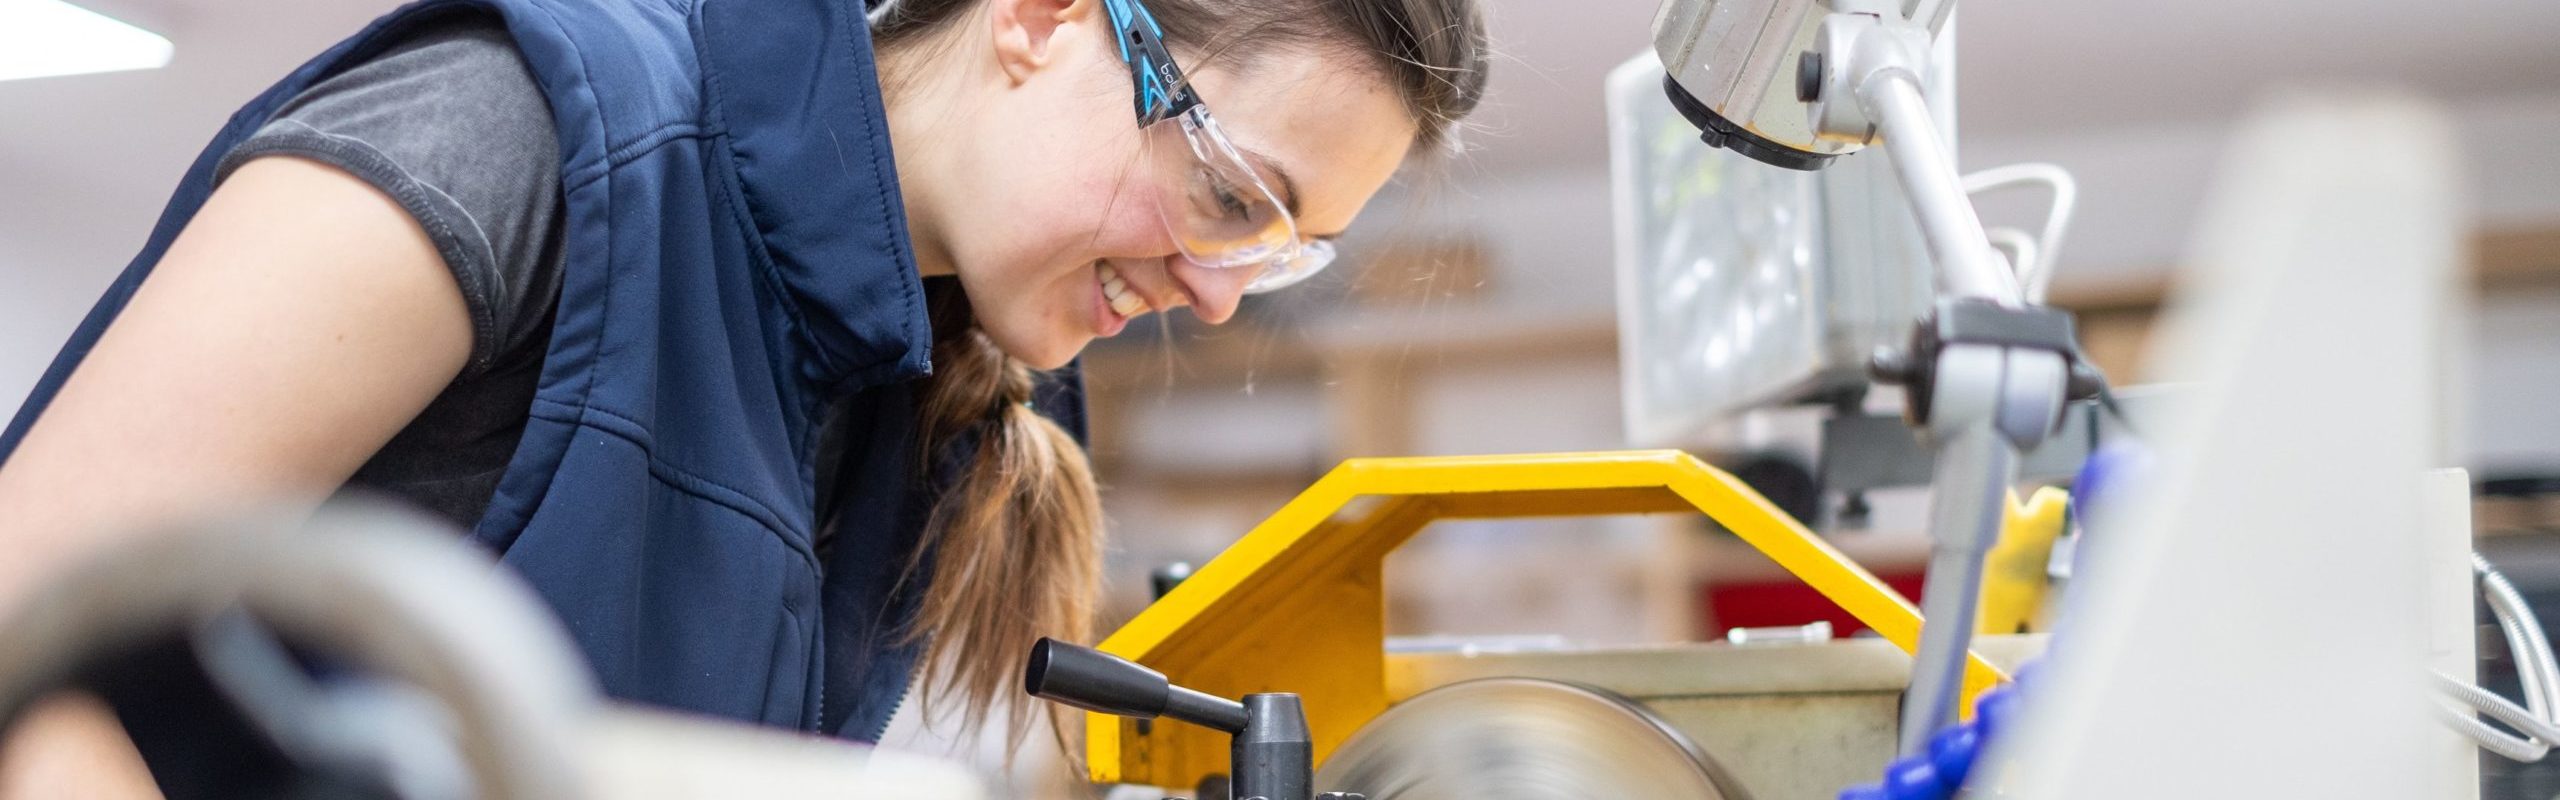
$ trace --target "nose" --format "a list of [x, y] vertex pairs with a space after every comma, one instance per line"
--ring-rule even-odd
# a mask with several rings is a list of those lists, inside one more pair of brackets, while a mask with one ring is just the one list
[[1191, 298], [1194, 314], [1211, 325], [1222, 324], [1233, 316], [1246, 287], [1261, 271], [1261, 266], [1215, 267], [1203, 266], [1177, 254], [1167, 260], [1167, 271]]

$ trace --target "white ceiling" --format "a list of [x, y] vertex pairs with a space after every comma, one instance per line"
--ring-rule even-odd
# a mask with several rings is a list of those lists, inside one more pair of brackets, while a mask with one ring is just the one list
[[[295, 66], [397, 4], [383, 0], [75, 0], [168, 36], [177, 46], [169, 67], [157, 70], [0, 82], [0, 213], [0, 234], [63, 233], [122, 236], [119, 249], [131, 251], [182, 171], [234, 109]], [[35, 221], [58, 215], [57, 225], [28, 225]], [[101, 220], [120, 227], [99, 231]]]

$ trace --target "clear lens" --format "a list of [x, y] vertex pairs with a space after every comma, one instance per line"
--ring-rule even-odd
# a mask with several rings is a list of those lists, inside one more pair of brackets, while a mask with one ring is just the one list
[[1325, 242], [1300, 242], [1294, 220], [1271, 187], [1277, 178], [1257, 171], [1228, 140], [1202, 106], [1146, 127], [1142, 132], [1159, 211], [1182, 256], [1201, 265], [1220, 268], [1261, 267], [1261, 271], [1248, 286], [1247, 292], [1267, 291], [1298, 282], [1331, 261], [1332, 248]]
[[1317, 240], [1304, 243], [1294, 256], [1281, 258], [1264, 265], [1259, 273], [1246, 285], [1245, 294], [1255, 294], [1278, 290], [1298, 283], [1320, 271], [1334, 259], [1335, 251], [1332, 242]]

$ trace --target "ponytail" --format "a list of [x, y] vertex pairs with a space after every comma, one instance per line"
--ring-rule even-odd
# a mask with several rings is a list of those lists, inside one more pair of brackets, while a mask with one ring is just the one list
[[[976, 729], [1000, 706], [1013, 722], [1013, 744], [1020, 744], [1033, 717], [1017, 680], [1032, 643], [1043, 635], [1081, 643], [1090, 641], [1100, 570], [1102, 520], [1092, 468], [1081, 446], [1065, 430], [1030, 407], [1035, 376], [1027, 366], [1003, 354], [970, 319], [967, 301], [954, 281], [933, 281], [928, 293], [938, 338], [920, 406], [924, 462], [938, 492], [927, 526], [925, 545], [909, 559], [909, 575], [931, 575], [908, 640], [925, 644], [924, 702], [929, 706], [956, 693], [969, 728]], [[936, 467], [945, 462], [958, 468], [947, 476]], [[1053, 728], [1063, 743], [1066, 732], [1053, 721]]]

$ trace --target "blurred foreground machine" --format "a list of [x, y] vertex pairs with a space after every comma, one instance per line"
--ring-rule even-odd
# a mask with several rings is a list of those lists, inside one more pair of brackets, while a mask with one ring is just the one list
[[907, 800], [976, 800], [985, 796], [970, 772], [931, 759], [606, 701], [557, 620], [533, 593], [448, 529], [406, 514], [332, 507], [312, 521], [281, 518], [192, 525], [136, 542], [46, 587], [0, 629], [0, 731], [62, 691], [86, 692], [116, 709], [163, 793], [172, 798], [287, 798], [345, 800], [685, 800], [721, 797], [877, 797]]

